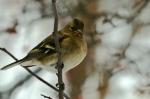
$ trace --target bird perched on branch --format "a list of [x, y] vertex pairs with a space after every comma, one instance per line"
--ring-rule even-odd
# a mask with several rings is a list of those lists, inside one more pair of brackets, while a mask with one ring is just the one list
[[[58, 32], [58, 37], [60, 44], [62, 56], [62, 60], [64, 65], [63, 71], [65, 72], [73, 68], [82, 62], [82, 61], [85, 57], [87, 52], [87, 45], [83, 35], [83, 31], [84, 25], [82, 21], [78, 19], [74, 19], [62, 29], [59, 31]], [[39, 65], [40, 67], [50, 71], [56, 71], [55, 67], [58, 59], [56, 50], [55, 41], [52, 35], [50, 35], [35, 47], [23, 58], [17, 61], [7, 65], [1, 68], [1, 70], [9, 69], [10, 68], [20, 64], [23, 66], [35, 65]]]

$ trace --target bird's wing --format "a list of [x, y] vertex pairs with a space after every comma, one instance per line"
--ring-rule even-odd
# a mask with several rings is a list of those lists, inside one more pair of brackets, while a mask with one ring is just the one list
[[[22, 59], [7, 65], [1, 68], [1, 70], [3, 70], [8, 69], [17, 65], [26, 61], [30, 60], [34, 58], [38, 58], [48, 55], [56, 53], [55, 44], [54, 39], [52, 35], [49, 36], [40, 43], [29, 52], [27, 56]], [[66, 38], [65, 37], [62, 33], [58, 32], [58, 36], [59, 42], [64, 42], [62, 41]]]
[[[27, 58], [39, 58], [43, 56], [52, 54], [56, 53], [55, 44], [55, 43], [54, 39], [52, 35], [49, 36], [40, 43], [30, 51], [26, 57]], [[63, 34], [59, 32], [58, 35], [59, 42], [62, 42], [65, 37], [66, 36], [62, 35]]]

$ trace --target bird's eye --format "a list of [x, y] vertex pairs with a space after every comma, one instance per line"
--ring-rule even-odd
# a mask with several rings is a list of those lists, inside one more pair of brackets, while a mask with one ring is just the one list
[[70, 28], [73, 30], [76, 28], [72, 27]]
[[75, 30], [75, 27], [71, 27], [70, 26], [71, 30]]

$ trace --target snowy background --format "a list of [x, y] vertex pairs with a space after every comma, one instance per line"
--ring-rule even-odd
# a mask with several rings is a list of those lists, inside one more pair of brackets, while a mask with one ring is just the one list
[[[85, 34], [88, 44], [88, 54], [85, 60], [78, 66], [72, 70], [69, 71], [64, 77], [65, 84], [66, 88], [65, 92], [73, 99], [149, 99], [150, 95], [150, 16], [150, 5], [149, 0], [57, 0], [57, 4], [59, 15], [59, 28], [63, 27], [69, 21], [73, 18], [77, 17], [84, 21], [85, 25]], [[0, 0], [0, 47], [6, 48], [9, 51], [19, 59], [25, 56], [28, 52], [31, 49], [47, 36], [50, 35], [53, 30], [53, 25], [54, 21], [53, 12], [51, 8], [51, 0]], [[42, 94], [50, 96], [54, 99], [58, 99], [57, 98], [58, 93], [53, 90], [33, 77], [25, 70], [21, 66], [17, 66], [9, 70], [4, 71], [0, 71], [0, 99], [43, 99]], [[43, 77], [46, 81], [54, 85], [54, 87], [57, 82], [57, 78], [56, 74], [42, 70], [37, 67], [32, 67], [32, 70], [36, 72], [39, 76]], [[14, 61], [6, 54], [0, 51], [0, 67]]]

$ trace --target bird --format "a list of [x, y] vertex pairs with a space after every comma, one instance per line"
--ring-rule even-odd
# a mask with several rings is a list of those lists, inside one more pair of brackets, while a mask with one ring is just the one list
[[[87, 54], [87, 43], [84, 36], [84, 23], [80, 20], [76, 18], [73, 19], [73, 20], [66, 25], [62, 29], [57, 32], [58, 34], [58, 39], [60, 43], [60, 48], [62, 57], [62, 61], [64, 65], [63, 70], [63, 72], [66, 72], [70, 70], [78, 65], [83, 61]], [[31, 65], [29, 66], [34, 65], [39, 66], [43, 69], [47, 69], [46, 70], [55, 72], [57, 71], [55, 67], [57, 63], [58, 58], [56, 49], [55, 40], [53, 36], [54, 35], [50, 35], [42, 41], [30, 51], [29, 52], [25, 57], [15, 62], [13, 62], [7, 65], [2, 67], [1, 70], [6, 70], [11, 68], [17, 65], [20, 65], [25, 67]]]

